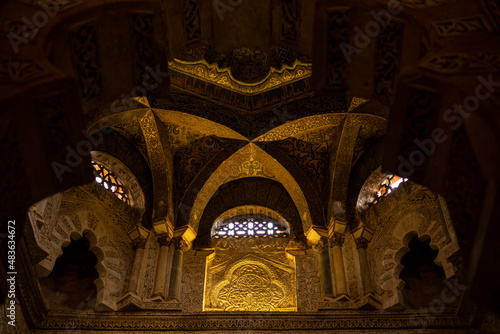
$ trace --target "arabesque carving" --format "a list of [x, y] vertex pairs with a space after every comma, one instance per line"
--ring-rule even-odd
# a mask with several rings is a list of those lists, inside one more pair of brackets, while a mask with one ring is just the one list
[[[244, 245], [240, 245], [239, 240], [221, 240], [213, 257], [207, 264], [206, 289], [204, 311], [257, 311], [261, 312], [280, 311], [296, 311], [295, 268], [295, 262], [287, 259], [285, 255], [284, 247], [288, 241], [278, 238], [279, 244], [272, 243], [266, 252], [260, 251], [256, 249], [251, 252]], [[254, 244], [266, 244], [274, 239], [247, 239]]]
[[95, 21], [90, 21], [78, 26], [71, 31], [72, 41], [72, 49], [74, 57], [74, 65], [77, 73], [80, 80], [80, 84], [84, 101], [88, 101], [101, 95], [103, 91], [102, 82], [102, 70], [101, 65], [102, 61], [100, 57], [99, 46], [99, 39], [98, 35], [97, 24]]
[[453, 36], [470, 33], [481, 33], [488, 32], [490, 29], [485, 18], [482, 16], [476, 16], [474, 17], [464, 18], [452, 20], [438, 22], [434, 24], [435, 28], [439, 35], [444, 37]]

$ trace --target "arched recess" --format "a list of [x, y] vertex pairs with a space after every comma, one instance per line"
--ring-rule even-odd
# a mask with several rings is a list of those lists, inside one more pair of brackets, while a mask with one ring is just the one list
[[304, 229], [299, 214], [299, 212], [291, 196], [282, 184], [275, 180], [265, 178], [251, 177], [241, 178], [222, 184], [217, 190], [205, 207], [199, 223], [199, 227], [197, 237], [195, 240], [195, 247], [202, 248], [211, 248], [211, 240], [210, 236], [213, 223], [225, 212], [236, 207], [246, 205], [254, 205], [269, 208], [278, 213], [287, 221], [294, 236], [299, 240], [304, 241]]
[[[310, 212], [307, 199], [302, 190], [295, 180], [287, 170], [266, 152], [251, 142], [223, 162], [210, 176], [199, 191], [193, 204], [189, 214], [189, 225], [196, 231], [198, 231], [200, 221], [204, 211], [208, 203], [221, 185], [227, 182], [243, 178], [250, 177], [266, 178], [281, 183], [291, 197], [298, 211], [303, 230], [306, 231], [312, 225]], [[183, 203], [184, 205], [188, 205], [188, 203]]]
[[458, 242], [453, 231], [451, 231], [449, 239], [443, 227], [442, 222], [426, 219], [422, 214], [414, 212], [402, 217], [394, 229], [392, 235], [392, 243], [390, 248], [384, 251], [382, 265], [384, 269], [381, 278], [382, 283], [381, 287], [384, 291], [388, 291], [391, 296], [383, 301], [384, 309], [394, 307], [404, 307], [404, 302], [402, 294], [402, 290], [405, 285], [404, 281], [399, 278], [400, 273], [403, 268], [401, 262], [401, 258], [410, 250], [408, 246], [411, 239], [416, 236], [422, 241], [430, 239], [430, 247], [435, 250], [439, 250], [438, 254], [434, 262], [443, 268], [446, 278], [449, 279], [457, 274], [457, 269], [453, 264], [449, 258], [459, 250]]
[[[58, 257], [62, 255], [62, 247], [68, 246], [72, 239], [77, 240], [83, 237], [87, 238], [90, 243], [90, 251], [94, 253], [98, 259], [98, 263], [95, 267], [99, 274], [99, 278], [94, 281], [97, 289], [97, 295], [95, 307], [97, 311], [112, 311], [116, 310], [116, 300], [121, 294], [123, 288], [122, 282], [125, 277], [122, 277], [122, 268], [127, 267], [131, 255], [123, 252], [119, 252], [112, 246], [122, 242], [117, 234], [112, 232], [99, 217], [88, 211], [78, 211], [72, 218], [67, 215], [60, 216], [49, 231], [47, 235], [38, 235], [30, 252], [38, 255], [39, 262], [34, 265], [38, 277], [44, 277], [49, 275], [53, 268]], [[35, 223], [30, 219], [31, 224]]]

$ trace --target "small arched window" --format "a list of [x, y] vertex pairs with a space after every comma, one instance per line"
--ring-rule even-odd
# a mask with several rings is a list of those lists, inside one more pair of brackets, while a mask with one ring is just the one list
[[219, 226], [215, 228], [215, 233], [212, 238], [237, 238], [260, 237], [289, 237], [288, 227], [278, 221], [268, 217], [265, 219], [255, 217], [241, 216], [239, 217], [235, 217], [224, 221]]
[[91, 161], [94, 171], [95, 181], [106, 189], [110, 191], [123, 202], [124, 202], [130, 205], [129, 200], [126, 189], [120, 180], [116, 176], [113, 172], [101, 164], [94, 161]]
[[280, 215], [272, 209], [257, 206], [247, 205], [231, 209], [222, 214], [215, 222], [212, 227], [211, 235], [213, 239], [244, 238], [283, 238], [290, 237], [290, 230], [288, 222]]
[[402, 183], [407, 181], [409, 179], [394, 175], [387, 175], [381, 183], [375, 199], [372, 204], [378, 203], [379, 199], [388, 195]]

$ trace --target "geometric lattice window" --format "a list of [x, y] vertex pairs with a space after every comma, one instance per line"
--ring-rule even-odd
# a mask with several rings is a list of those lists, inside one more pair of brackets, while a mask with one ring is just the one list
[[380, 187], [378, 191], [375, 199], [372, 204], [378, 203], [379, 199], [388, 195], [402, 183], [407, 181], [409, 179], [394, 175], [389, 175], [380, 185]]
[[262, 238], [285, 237], [289, 237], [289, 231], [287, 226], [274, 219], [268, 218], [260, 218], [243, 216], [245, 217], [236, 217], [226, 220], [215, 229], [213, 236], [214, 239], [223, 238]]
[[111, 171], [102, 165], [93, 161], [91, 161], [94, 171], [95, 181], [106, 189], [110, 191], [116, 195], [120, 200], [130, 205], [128, 196], [125, 188], [119, 179], [114, 175], [112, 171]]

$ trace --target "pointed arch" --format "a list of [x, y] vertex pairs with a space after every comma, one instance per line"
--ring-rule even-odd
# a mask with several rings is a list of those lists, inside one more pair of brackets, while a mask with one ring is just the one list
[[[252, 142], [239, 150], [223, 162], [206, 181], [197, 196], [190, 212], [189, 221], [189, 225], [197, 232], [200, 220], [206, 206], [219, 187], [224, 183], [246, 177], [261, 177], [271, 179], [281, 183], [290, 195], [299, 213], [304, 231], [306, 231], [312, 225], [310, 212], [305, 195], [300, 187], [286, 168], [279, 163], [267, 153]], [[259, 165], [259, 169], [252, 166], [257, 166], [256, 161]]]

